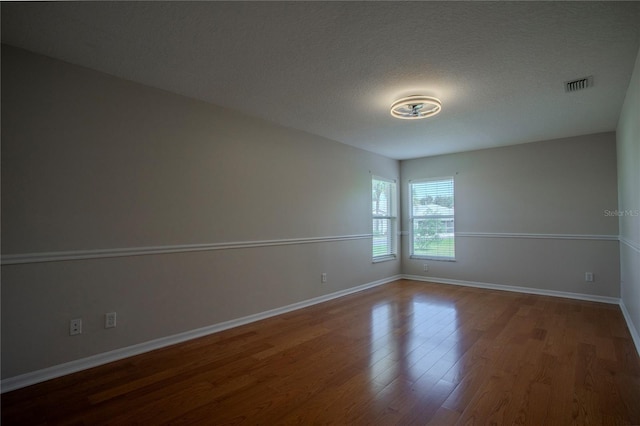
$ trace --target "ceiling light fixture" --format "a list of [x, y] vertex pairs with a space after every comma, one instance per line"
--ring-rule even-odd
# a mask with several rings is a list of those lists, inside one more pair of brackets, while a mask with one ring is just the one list
[[396, 100], [391, 106], [390, 112], [392, 116], [401, 119], [423, 119], [437, 114], [441, 111], [442, 107], [440, 100], [433, 97], [415, 95]]

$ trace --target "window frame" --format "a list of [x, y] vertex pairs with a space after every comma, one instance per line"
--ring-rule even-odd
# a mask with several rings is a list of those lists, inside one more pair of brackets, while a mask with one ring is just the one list
[[[455, 237], [456, 222], [455, 213], [455, 207], [456, 203], [455, 198], [455, 176], [443, 176], [438, 177], [419, 179], [413, 179], [408, 182], [408, 201], [409, 223], [409, 258], [416, 259], [440, 261], [456, 262]], [[424, 220], [427, 219], [452, 219], [453, 233], [453, 256], [444, 256], [416, 254], [414, 244], [414, 222], [417, 220]], [[453, 208], [453, 214], [449, 215], [414, 215], [413, 189], [413, 185], [428, 182], [436, 182], [439, 181], [450, 181], [452, 186]]]
[[[373, 195], [375, 181], [384, 182], [390, 184], [389, 211], [389, 215], [380, 215], [373, 212], [372, 204], [370, 204], [371, 213], [372, 251], [372, 263], [377, 263], [397, 259], [398, 251], [398, 242], [397, 229], [398, 217], [397, 183], [396, 179], [391, 179], [372, 174], [371, 177], [371, 190]], [[389, 220], [389, 252], [378, 256], [374, 255], [373, 250], [375, 246], [375, 239], [374, 224], [375, 220]], [[373, 197], [371, 201], [373, 204]]]

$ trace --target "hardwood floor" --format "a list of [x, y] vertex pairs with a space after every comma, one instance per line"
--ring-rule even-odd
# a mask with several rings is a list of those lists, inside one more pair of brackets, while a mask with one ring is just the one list
[[618, 306], [557, 298], [400, 280], [380, 287], [220, 333], [25, 388], [2, 395], [2, 425], [201, 424], [275, 424], [463, 425], [473, 424], [586, 425], [640, 424], [640, 361]]

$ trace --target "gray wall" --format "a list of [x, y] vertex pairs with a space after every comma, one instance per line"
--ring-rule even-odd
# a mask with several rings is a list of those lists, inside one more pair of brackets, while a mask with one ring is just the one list
[[[408, 203], [408, 181], [414, 179], [447, 176], [455, 176], [456, 233], [463, 234], [456, 237], [456, 262], [428, 261], [409, 258], [409, 236], [403, 238], [402, 262], [403, 273], [444, 279], [513, 286], [619, 298], [619, 261], [617, 236], [618, 230], [617, 217], [606, 217], [604, 211], [617, 209], [616, 168], [616, 145], [614, 132], [592, 135], [405, 161], [401, 163], [401, 178], [404, 204]], [[406, 204], [403, 210], [402, 231], [410, 231], [408, 208]], [[594, 272], [595, 282], [585, 283], [585, 272]], [[423, 263], [429, 264], [429, 272], [423, 272]], [[602, 241], [601, 236], [610, 236]]]
[[[224, 109], [3, 45], [2, 54], [2, 256], [101, 250], [173, 246], [371, 234], [370, 202], [371, 173], [398, 179], [399, 162], [313, 135], [281, 127]], [[265, 311], [398, 275], [400, 261], [371, 264], [371, 238], [340, 239], [336, 241], [207, 251], [7, 265], [2, 266], [2, 378], [6, 378], [108, 351]], [[77, 317], [84, 318], [84, 334], [68, 336], [68, 321]], [[112, 311], [118, 312], [118, 328], [104, 330], [103, 314]], [[320, 284], [320, 273], [328, 273], [328, 283]]]
[[[621, 242], [620, 246], [621, 260], [621, 299], [635, 328], [635, 339], [640, 331], [640, 51], [639, 51], [631, 81], [628, 89], [618, 125], [617, 132], [618, 174], [619, 210], [621, 214], [619, 220]], [[636, 344], [640, 349], [640, 341], [636, 340]]]
[[[639, 202], [638, 64], [634, 74], [618, 129], [618, 171], [616, 167], [616, 136], [608, 133], [398, 162], [313, 135], [281, 127], [224, 109], [6, 46], [2, 46], [2, 258], [99, 250], [139, 248], [154, 250], [181, 245], [210, 244], [338, 236], [337, 240], [300, 244], [2, 265], [2, 379], [257, 313], [403, 274], [623, 298], [637, 329], [640, 325], [639, 218], [620, 217], [621, 234], [630, 244], [609, 240], [618, 233], [618, 217], [604, 215], [604, 210], [637, 210]], [[402, 237], [401, 260], [372, 264], [370, 239], [348, 237], [370, 233], [370, 174], [400, 179], [402, 230], [409, 230], [406, 204], [408, 180], [453, 175], [456, 180], [457, 261], [452, 263], [409, 259], [407, 237]], [[84, 334], [68, 337], [68, 320], [83, 317]], [[118, 328], [103, 329], [103, 313], [118, 311]], [[595, 272], [595, 283], [584, 282], [585, 271]], [[320, 284], [321, 272], [329, 273], [329, 283]], [[422, 263], [429, 264], [429, 273], [422, 272]], [[620, 290], [620, 261], [622, 265], [622, 294]], [[616, 194], [619, 174], [620, 205]]]

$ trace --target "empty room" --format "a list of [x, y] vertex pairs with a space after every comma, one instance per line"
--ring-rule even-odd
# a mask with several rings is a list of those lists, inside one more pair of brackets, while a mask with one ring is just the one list
[[3, 425], [318, 424], [352, 425], [640, 425], [640, 2], [242, 2], [1, 2], [1, 413]]

